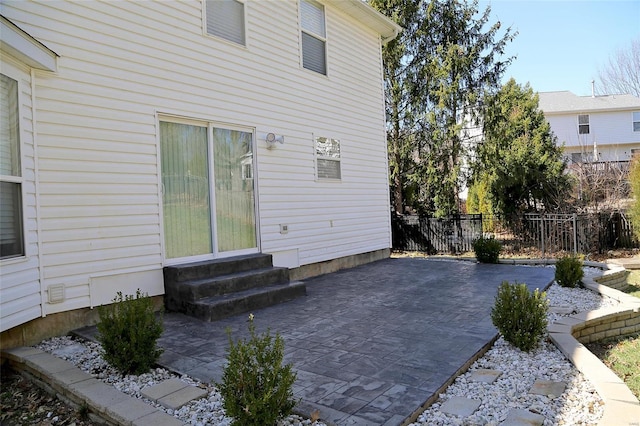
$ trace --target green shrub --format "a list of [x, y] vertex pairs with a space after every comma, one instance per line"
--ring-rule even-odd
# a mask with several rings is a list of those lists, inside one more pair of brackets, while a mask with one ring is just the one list
[[473, 248], [476, 257], [479, 262], [484, 263], [498, 263], [498, 258], [501, 251], [502, 247], [501, 243], [493, 238], [487, 238], [481, 237], [473, 242]]
[[577, 256], [566, 256], [557, 260], [555, 267], [555, 280], [560, 286], [573, 288], [577, 286], [584, 276], [582, 261]]
[[532, 293], [525, 284], [511, 284], [504, 280], [498, 290], [491, 313], [491, 318], [494, 324], [506, 341], [524, 351], [529, 351], [535, 347], [546, 331], [548, 304], [545, 293], [537, 289]]
[[274, 338], [268, 329], [263, 335], [256, 335], [252, 313], [249, 317], [249, 326], [250, 338], [246, 340], [239, 340], [234, 344], [229, 331], [230, 348], [226, 366], [223, 371], [222, 383], [216, 384], [224, 399], [224, 408], [227, 414], [235, 419], [233, 424], [252, 426], [274, 425], [278, 419], [285, 417], [291, 413], [296, 403], [293, 397], [292, 387], [296, 379], [296, 375], [292, 370], [291, 364], [282, 365], [284, 354], [284, 340], [278, 333]]
[[155, 316], [152, 299], [138, 289], [135, 295], [128, 295], [124, 297], [119, 291], [112, 304], [98, 307], [99, 321], [97, 328], [99, 333], [97, 337], [104, 351], [104, 357], [107, 362], [123, 374], [141, 374], [149, 371], [164, 350], [157, 347], [157, 340], [163, 332], [162, 318]]

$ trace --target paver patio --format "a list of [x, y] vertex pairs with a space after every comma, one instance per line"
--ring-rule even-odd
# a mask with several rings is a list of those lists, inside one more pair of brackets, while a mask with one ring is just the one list
[[[498, 286], [503, 280], [525, 282], [531, 288], [545, 288], [553, 279], [553, 268], [481, 264], [417, 258], [393, 258], [306, 280], [308, 296], [253, 312], [258, 333], [269, 327], [273, 333], [279, 332], [285, 340], [285, 362], [292, 362], [298, 378], [293, 391], [301, 401], [299, 408], [309, 413], [317, 409], [321, 418], [340, 425], [399, 425], [442, 387], [459, 369], [496, 336], [497, 332], [491, 322], [490, 313]], [[165, 331], [158, 344], [165, 349], [159, 364], [203, 381], [220, 380], [228, 346], [227, 327], [235, 338], [248, 336], [246, 314], [215, 322], [207, 323], [181, 314], [165, 313], [164, 318]]]

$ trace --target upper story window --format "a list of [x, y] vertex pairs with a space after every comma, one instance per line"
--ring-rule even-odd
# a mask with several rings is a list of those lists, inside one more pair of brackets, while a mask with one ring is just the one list
[[324, 6], [313, 0], [300, 0], [301, 16], [301, 31], [303, 67], [310, 70], [326, 75], [327, 74], [326, 53], [326, 32]]
[[19, 125], [18, 82], [7, 76], [0, 74], [0, 258], [16, 257], [24, 255], [22, 202], [22, 182]]
[[580, 114], [582, 115], [578, 115], [578, 133], [581, 134], [589, 134], [590, 132], [589, 115], [587, 114]]
[[245, 19], [244, 2], [237, 0], [206, 0], [206, 30], [208, 34], [214, 35], [245, 46]]
[[326, 179], [339, 180], [341, 179], [340, 152], [340, 140], [323, 137], [316, 137], [315, 142], [316, 152], [317, 174], [318, 179]]
[[636, 132], [640, 132], [640, 111], [636, 112], [633, 112], [633, 131]]

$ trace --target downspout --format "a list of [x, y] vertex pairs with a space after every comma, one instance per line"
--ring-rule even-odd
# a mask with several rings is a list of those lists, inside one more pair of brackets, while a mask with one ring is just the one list
[[45, 291], [45, 279], [43, 259], [42, 237], [41, 216], [40, 196], [39, 173], [39, 154], [37, 139], [38, 141], [36, 102], [36, 74], [35, 69], [31, 68], [30, 77], [31, 75], [31, 101], [33, 146], [34, 170], [35, 203], [36, 215], [36, 227], [38, 254], [38, 266], [40, 286], [41, 300], [40, 309], [41, 307], [41, 317], [45, 317], [46, 313], [44, 307], [46, 302]]

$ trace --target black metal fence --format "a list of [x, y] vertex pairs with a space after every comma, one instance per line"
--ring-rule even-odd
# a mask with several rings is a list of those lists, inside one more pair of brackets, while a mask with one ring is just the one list
[[441, 218], [426, 216], [409, 215], [392, 217], [393, 248], [399, 250], [424, 252], [430, 254], [444, 253], [455, 254], [473, 251], [473, 241], [483, 235], [490, 235], [501, 241], [506, 249], [511, 251], [536, 250], [544, 254], [551, 254], [561, 252], [588, 253], [601, 253], [610, 249], [640, 247], [638, 240], [634, 236], [631, 223], [623, 212], [604, 213], [580, 215], [576, 214], [527, 214], [521, 217], [513, 217], [508, 220], [503, 217], [477, 214], [463, 215], [453, 215]]

